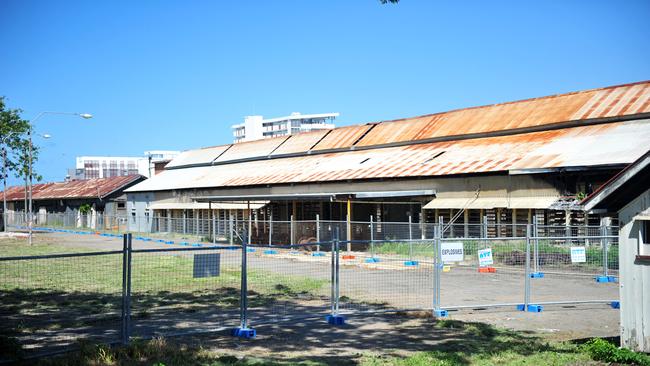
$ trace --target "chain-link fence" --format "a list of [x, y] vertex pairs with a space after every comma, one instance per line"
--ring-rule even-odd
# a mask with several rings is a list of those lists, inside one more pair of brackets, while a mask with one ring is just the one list
[[[448, 310], [504, 306], [539, 310], [543, 305], [616, 302], [618, 298], [616, 279], [618, 264], [616, 227], [544, 227], [533, 225], [509, 225], [507, 229], [491, 225], [349, 222], [312, 220], [308, 222], [241, 221], [229, 223], [226, 238], [219, 243], [195, 242], [160, 233], [161, 240], [140, 234], [102, 238], [113, 250], [0, 258], [1, 335], [16, 339], [25, 351], [48, 350], [70, 346], [80, 338], [106, 342], [127, 342], [130, 336], [144, 337], [185, 334], [230, 329], [248, 330], [256, 324], [328, 315], [331, 322], [338, 323], [344, 313], [426, 310], [442, 316]], [[38, 226], [64, 238], [71, 233], [95, 233], [91, 230], [53, 228], [67, 219], [47, 219], [53, 227]], [[275, 225], [293, 226], [294, 240], [307, 235], [310, 239], [292, 243], [268, 233], [279, 230]], [[205, 229], [210, 234], [218, 229], [209, 224]]]

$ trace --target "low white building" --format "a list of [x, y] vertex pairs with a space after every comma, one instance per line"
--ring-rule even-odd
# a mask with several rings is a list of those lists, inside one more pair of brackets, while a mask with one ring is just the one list
[[650, 352], [650, 150], [640, 158], [622, 171], [589, 197], [582, 202], [586, 210], [603, 214], [617, 215], [620, 223], [619, 239], [620, 287], [620, 303], [621, 345], [636, 351], [645, 352]]
[[336, 128], [333, 122], [340, 113], [308, 114], [304, 115], [294, 111], [291, 115], [277, 118], [265, 119], [261, 115], [247, 116], [242, 124], [232, 125], [234, 140], [235, 143], [256, 140], [273, 137], [291, 135], [303, 132], [331, 129]]
[[154, 175], [154, 164], [161, 161], [169, 161], [181, 153], [178, 151], [156, 150], [145, 151], [143, 156], [136, 157], [102, 156], [81, 156], [76, 158], [76, 162], [75, 169], [69, 171], [68, 175], [70, 180], [78, 180], [104, 178], [139, 174], [146, 177], [150, 177]]

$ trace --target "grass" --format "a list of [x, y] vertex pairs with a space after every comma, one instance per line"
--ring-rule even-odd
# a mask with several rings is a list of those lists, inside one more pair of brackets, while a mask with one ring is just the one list
[[[100, 320], [118, 322], [122, 304], [122, 253], [110, 255], [0, 262], [0, 317], [4, 319], [0, 324], [0, 343], [9, 345], [15, 337], [42, 329], [55, 330], [62, 327], [88, 327]], [[228, 310], [236, 311], [239, 307], [240, 267], [240, 252], [221, 251], [221, 263], [219, 276], [200, 278], [193, 277], [194, 255], [188, 252], [164, 253], [134, 253], [132, 259], [132, 312], [134, 317], [146, 317], [157, 311], [190, 312], [206, 309], [221, 312]], [[297, 275], [279, 274], [259, 269], [249, 269], [249, 307], [271, 307], [274, 303], [304, 299], [316, 299], [328, 292], [327, 281]], [[25, 241], [1, 240], [0, 245], [0, 256], [37, 255], [68, 252], [72, 250], [52, 242], [27, 245]], [[75, 252], [87, 251], [74, 248]]]
[[238, 365], [242, 366], [263, 365], [298, 365], [351, 364], [366, 366], [435, 366], [476, 365], [480, 366], [495, 365], [549, 365], [553, 366], [625, 364], [645, 366], [650, 364], [648, 356], [619, 348], [606, 340], [595, 339], [583, 344], [572, 342], [551, 342], [537, 336], [498, 328], [481, 323], [442, 320], [435, 323], [434, 328], [425, 330], [443, 336], [428, 350], [397, 356], [389, 348], [373, 354], [366, 353], [341, 355], [335, 358], [311, 353], [309, 347], [323, 347], [327, 345], [309, 345], [298, 354], [277, 356], [267, 348], [273, 345], [256, 345], [251, 341], [251, 351], [244, 354], [256, 352], [262, 357], [235, 356], [226, 350], [202, 346], [200, 340], [194, 340], [190, 345], [180, 340], [172, 341], [160, 338], [145, 341], [137, 340], [127, 347], [110, 347], [105, 345], [82, 342], [78, 350], [61, 356], [38, 360], [31, 360], [25, 364], [44, 366], [75, 365], [94, 365], [98, 366], [121, 365], [127, 366], [144, 365], [168, 366], [179, 365]]

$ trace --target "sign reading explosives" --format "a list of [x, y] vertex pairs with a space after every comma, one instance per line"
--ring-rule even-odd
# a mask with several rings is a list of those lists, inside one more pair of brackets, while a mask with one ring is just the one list
[[586, 254], [585, 247], [571, 247], [571, 262], [574, 263], [585, 263], [586, 261]]
[[442, 262], [459, 262], [464, 260], [464, 251], [462, 242], [442, 242], [441, 245]]
[[487, 248], [478, 251], [479, 265], [480, 267], [491, 265], [493, 264], [493, 259], [492, 252], [491, 248]]

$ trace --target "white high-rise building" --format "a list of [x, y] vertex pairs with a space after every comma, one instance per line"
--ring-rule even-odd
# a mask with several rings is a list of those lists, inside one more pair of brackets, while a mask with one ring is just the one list
[[294, 111], [291, 115], [277, 118], [265, 119], [260, 115], [246, 116], [243, 123], [232, 126], [234, 139], [235, 143], [279, 136], [291, 135], [303, 132], [335, 128], [334, 120], [340, 113], [308, 114], [304, 115]]

